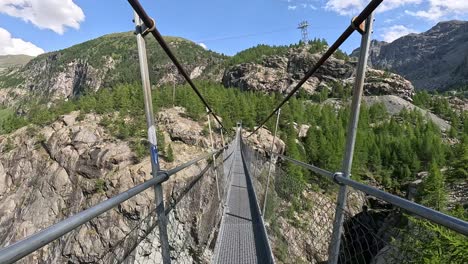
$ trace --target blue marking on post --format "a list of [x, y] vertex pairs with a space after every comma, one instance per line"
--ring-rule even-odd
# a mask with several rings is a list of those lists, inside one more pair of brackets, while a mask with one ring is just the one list
[[159, 167], [158, 160], [158, 151], [157, 146], [151, 144], [150, 151], [151, 156], [152, 160], [157, 167], [157, 168]]

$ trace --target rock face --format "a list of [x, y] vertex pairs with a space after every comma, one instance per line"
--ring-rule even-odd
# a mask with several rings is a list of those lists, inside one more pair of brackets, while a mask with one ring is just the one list
[[414, 88], [411, 82], [396, 74], [386, 72], [378, 70], [368, 69], [366, 77], [364, 87], [364, 95], [395, 95], [400, 97], [408, 101], [412, 102], [412, 98], [414, 95]]
[[[251, 133], [245, 130], [242, 131], [242, 135], [247, 144], [253, 147], [254, 150], [257, 150], [264, 155], [271, 151], [271, 146], [274, 137], [270, 131], [261, 127], [255, 134], [247, 138], [246, 137]], [[275, 143], [273, 147], [273, 152], [282, 154], [285, 150], [285, 143], [278, 137], [274, 138]]]
[[115, 61], [110, 57], [104, 58], [105, 62], [103, 66], [98, 69], [89, 64], [86, 59], [76, 59], [63, 66], [62, 71], [56, 71], [58, 55], [52, 54], [44, 60], [39, 60], [32, 63], [27, 66], [27, 71], [26, 80], [24, 85], [29, 91], [41, 94], [52, 100], [73, 97], [83, 93], [85, 88], [96, 92], [101, 86], [108, 72], [114, 68]]
[[198, 123], [192, 120], [188, 119], [184, 117], [185, 109], [181, 107], [176, 107], [162, 111], [158, 115], [158, 123], [169, 133], [171, 140], [181, 141], [187, 144], [192, 145], [198, 145], [204, 147], [208, 147], [209, 143], [206, 137], [203, 136], [203, 127]]
[[[308, 46], [291, 49], [287, 55], [283, 56], [276, 56], [264, 57], [261, 63], [244, 63], [236, 65], [226, 69], [223, 78], [223, 84], [227, 87], [235, 87], [245, 90], [261, 91], [269, 93], [274, 92], [279, 92], [285, 94], [291, 91], [308, 70], [311, 69], [320, 58], [320, 54], [312, 54], [307, 50]], [[331, 90], [337, 82], [346, 85], [353, 84], [356, 65], [356, 62], [349, 62], [331, 57], [327, 61], [316, 73], [304, 83], [302, 87], [309, 95], [324, 89]], [[374, 70], [370, 69], [368, 78], [366, 78], [365, 92], [372, 95], [395, 94], [407, 99], [413, 95], [414, 89], [411, 83], [400, 76], [396, 74], [388, 74], [382, 71]]]
[[[412, 82], [417, 89], [438, 90], [444, 90], [453, 87], [459, 87], [468, 84], [468, 21], [462, 21], [454, 20], [439, 23], [427, 31], [419, 34], [411, 34], [402, 37], [390, 43], [375, 41], [371, 42], [371, 49], [369, 61], [372, 66], [381, 69], [388, 69], [401, 75]], [[356, 50], [350, 55], [358, 56], [359, 52]]]
[[[151, 178], [151, 164], [149, 158], [139, 161], [126, 142], [117, 140], [106, 133], [105, 129], [98, 125], [101, 116], [87, 114], [82, 122], [77, 120], [78, 112], [74, 112], [43, 128], [35, 127], [24, 127], [11, 134], [0, 137], [0, 219], [0, 247], [6, 246], [117, 194], [127, 190]], [[150, 259], [144, 248], [133, 251], [134, 246], [139, 241], [143, 231], [148, 230], [155, 224], [154, 209], [154, 191], [149, 189], [71, 232], [62, 238], [23, 259], [18, 263], [111, 263], [125, 259], [131, 263], [137, 260], [144, 260], [137, 263], [157, 263], [157, 256]], [[212, 195], [216, 195], [215, 178], [211, 169], [202, 177], [198, 177], [207, 165], [205, 160], [170, 178], [163, 186], [172, 222], [168, 228], [172, 247], [190, 263], [195, 261], [208, 262], [210, 251], [209, 245], [216, 232], [216, 227], [220, 218], [219, 201]], [[175, 154], [174, 163], [168, 163], [161, 159], [161, 168], [167, 169], [181, 163], [189, 161], [207, 151], [203, 148], [174, 140], [171, 144]], [[159, 242], [157, 233], [145, 239], [146, 243], [154, 246], [156, 253]], [[194, 187], [187, 192], [184, 190], [193, 183]], [[221, 172], [219, 180], [224, 180]]]

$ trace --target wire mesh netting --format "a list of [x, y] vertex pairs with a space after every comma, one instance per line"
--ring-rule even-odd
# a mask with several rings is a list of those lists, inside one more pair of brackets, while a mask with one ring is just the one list
[[[158, 223], [155, 207], [153, 187], [149, 189], [99, 216], [19, 261], [18, 263], [38, 263], [42, 262], [65, 263], [162, 263], [162, 259]], [[204, 160], [176, 174], [171, 176], [169, 180], [163, 183], [165, 195], [165, 205], [168, 222], [167, 228], [168, 232], [171, 257], [173, 263], [209, 263], [211, 259], [222, 213], [222, 205], [226, 197], [227, 181], [225, 174], [225, 163], [229, 164], [231, 160], [229, 150], [218, 152], [215, 158]], [[114, 185], [111, 196], [126, 190]], [[136, 185], [145, 181], [143, 176], [140, 182], [134, 182], [129, 185]], [[99, 203], [99, 201], [90, 201], [89, 206]], [[216, 190], [219, 183], [219, 198]], [[103, 191], [101, 200], [106, 198]]]
[[343, 234], [341, 240], [339, 263], [468, 263], [468, 243], [465, 236], [457, 233], [421, 217], [412, 214], [400, 208], [375, 197], [367, 195], [350, 187], [350, 192], [362, 193], [366, 199], [359, 214], [353, 214], [344, 209], [345, 217]]
[[[468, 263], [468, 243], [465, 236], [422, 218], [411, 214], [393, 205], [348, 186], [347, 205], [343, 209], [345, 216], [338, 263]], [[294, 193], [295, 183], [285, 171], [287, 161], [273, 157], [270, 184], [266, 206], [265, 218], [268, 229], [268, 234], [277, 263], [327, 263], [330, 246], [339, 185], [328, 178], [313, 173], [305, 187], [297, 198], [287, 193]], [[271, 157], [262, 149], [256, 149], [246, 146], [244, 152], [254, 183], [258, 198], [258, 202], [262, 207]], [[461, 209], [459, 214], [466, 214], [466, 210]]]
[[[166, 212], [168, 223], [169, 244], [171, 248], [171, 258], [173, 263], [208, 263], [211, 258], [210, 252], [212, 251], [215, 236], [214, 227], [218, 226], [221, 216], [222, 202], [218, 199], [216, 178], [218, 178], [220, 187], [224, 185], [226, 180], [224, 176], [223, 161], [223, 156], [219, 156], [215, 159], [217, 164], [214, 168], [212, 163], [207, 165], [187, 182], [175, 183], [172, 188], [172, 192], [166, 206]], [[142, 232], [142, 239], [131, 257], [132, 263], [162, 263], [162, 260], [159, 237], [159, 231], [155, 222], [148, 232]], [[223, 188], [220, 188], [219, 193], [221, 199], [226, 196]]]

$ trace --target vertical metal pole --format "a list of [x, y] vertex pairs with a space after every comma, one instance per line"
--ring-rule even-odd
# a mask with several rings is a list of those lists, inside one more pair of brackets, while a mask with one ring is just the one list
[[173, 108], [175, 105], [175, 77], [174, 75], [173, 84]]
[[255, 151], [254, 154], [255, 159], [253, 165], [253, 178], [257, 177], [256, 176], [256, 172], [257, 170], [258, 160], [259, 152], [257, 151]]
[[[142, 22], [136, 13], [134, 13], [134, 19], [137, 29], [137, 35], [136, 33], [142, 83], [143, 87], [144, 100], [146, 120], [148, 131], [148, 140], [150, 143], [150, 151], [152, 171], [153, 178], [157, 176], [157, 172], [160, 170], [157, 145], [156, 130], [153, 114], [153, 109], [151, 95], [151, 90], [146, 52], [146, 47], [144, 38], [141, 34], [141, 30]], [[158, 223], [159, 231], [163, 262], [165, 264], [171, 263], [170, 256], [170, 252], [167, 229], [167, 219], [165, 214], [164, 203], [163, 189], [161, 184], [157, 184], [154, 188], [155, 195], [156, 211], [158, 219]]]
[[[208, 120], [209, 130], [211, 145], [211, 150], [214, 151], [214, 144], [212, 132], [210, 117], [210, 113], [208, 108], [206, 108]], [[216, 183], [217, 191], [217, 195], [219, 201], [220, 199], [219, 187], [218, 178], [218, 172], [216, 168], [216, 158], [214, 154], [213, 154], [212, 158], [213, 158], [215, 174]]]
[[223, 129], [221, 127], [221, 137], [222, 141], [223, 153], [224, 151], [225, 145], [225, 141], [223, 133]]
[[[355, 80], [354, 89], [351, 107], [350, 119], [348, 124], [345, 154], [342, 163], [342, 172], [344, 177], [350, 177], [352, 165], [354, 149], [359, 119], [359, 114], [362, 94], [367, 64], [369, 47], [371, 38], [373, 21], [373, 12], [368, 17], [365, 23], [365, 32], [361, 40], [359, 63]], [[338, 262], [340, 247], [343, 221], [344, 217], [343, 211], [346, 207], [347, 189], [347, 185], [341, 185], [339, 190], [333, 226], [333, 230], [329, 254], [329, 259], [328, 263], [335, 264]]]
[[264, 217], [266, 208], [267, 199], [269, 184], [271, 172], [271, 169], [273, 161], [273, 152], [275, 141], [277, 135], [277, 131], [279, 122], [279, 119], [281, 110], [280, 108], [277, 112], [277, 118], [275, 127], [273, 141], [272, 139], [270, 162], [268, 171], [267, 182], [265, 190], [265, 192], [263, 204], [262, 216]]

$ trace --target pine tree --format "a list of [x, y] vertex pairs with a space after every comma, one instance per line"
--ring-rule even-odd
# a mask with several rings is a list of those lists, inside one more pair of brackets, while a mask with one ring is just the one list
[[167, 150], [166, 156], [166, 160], [169, 162], [173, 162], [174, 160], [174, 155], [173, 150], [171, 146], [171, 144], [169, 144]]
[[421, 203], [425, 205], [440, 211], [445, 209], [445, 206], [447, 201], [444, 176], [441, 173], [439, 169], [437, 163], [433, 162], [430, 167], [429, 174], [423, 183], [422, 190], [422, 196]]

